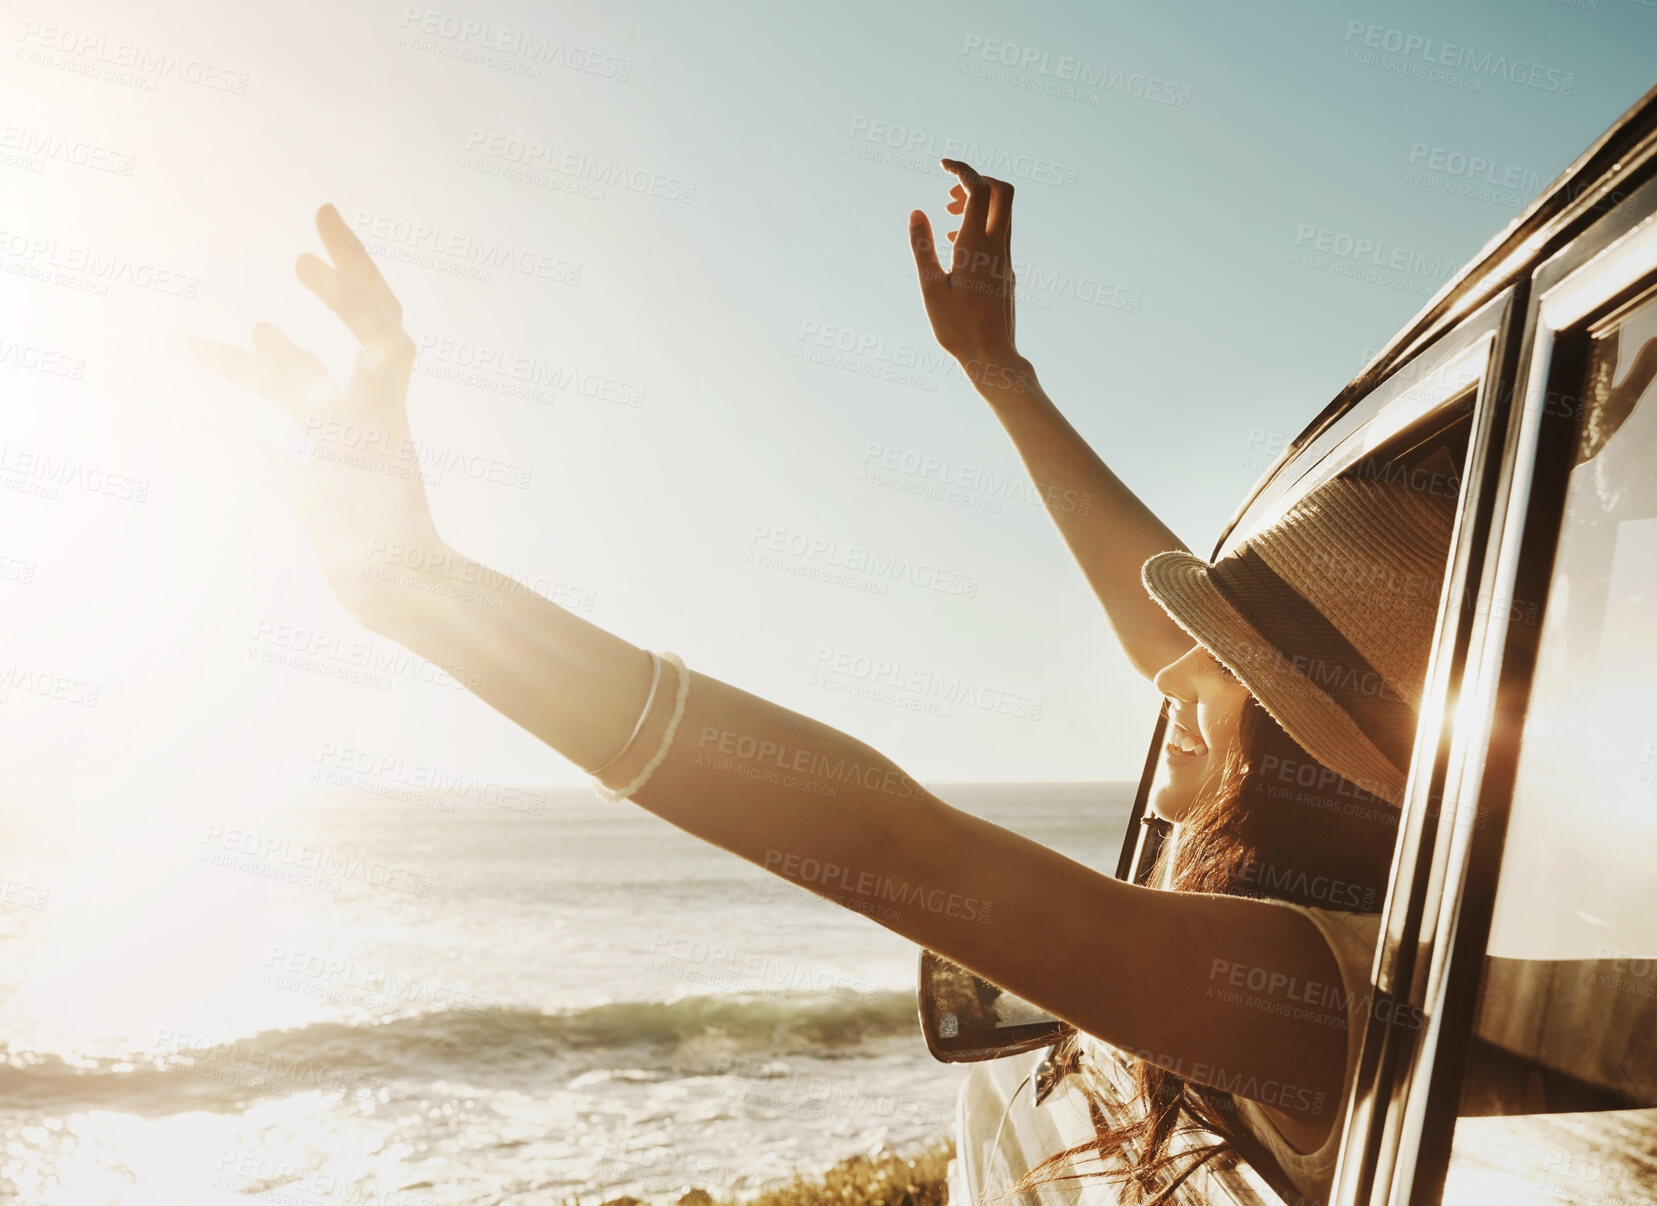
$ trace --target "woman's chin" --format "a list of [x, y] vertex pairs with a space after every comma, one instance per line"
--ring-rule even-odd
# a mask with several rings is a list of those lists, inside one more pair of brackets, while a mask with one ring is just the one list
[[1150, 811], [1164, 820], [1175, 823], [1180, 822], [1189, 811], [1194, 800], [1195, 792], [1173, 784], [1164, 783], [1151, 795], [1148, 806]]
[[1151, 790], [1148, 807], [1164, 820], [1177, 823], [1189, 812], [1198, 795], [1205, 777], [1206, 760], [1184, 756], [1176, 757], [1165, 753]]

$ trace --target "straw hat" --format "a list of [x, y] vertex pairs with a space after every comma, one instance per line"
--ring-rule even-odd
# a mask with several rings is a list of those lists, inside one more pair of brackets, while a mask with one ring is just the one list
[[1395, 483], [1359, 478], [1337, 478], [1313, 490], [1276, 522], [1212, 565], [1186, 552], [1164, 552], [1151, 557], [1142, 568], [1143, 583], [1172, 619], [1230, 669], [1287, 733], [1324, 766], [1394, 805], [1401, 805], [1454, 520], [1455, 499]]

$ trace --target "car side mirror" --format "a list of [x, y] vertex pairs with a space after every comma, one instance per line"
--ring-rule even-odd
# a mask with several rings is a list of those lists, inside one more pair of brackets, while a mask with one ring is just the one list
[[1054, 1044], [1073, 1031], [1073, 1027], [930, 950], [921, 951], [917, 996], [921, 1027], [931, 1054], [941, 1062], [970, 1062], [995, 1059]]

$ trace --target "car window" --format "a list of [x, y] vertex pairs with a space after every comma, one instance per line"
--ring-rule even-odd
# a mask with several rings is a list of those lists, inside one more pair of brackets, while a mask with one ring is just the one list
[[[1333, 476], [1382, 482], [1414, 490], [1454, 512], [1462, 498], [1480, 386], [1491, 355], [1492, 334], [1473, 325], [1456, 331], [1399, 374], [1387, 406], [1372, 398], [1359, 405], [1368, 417], [1366, 423], [1332, 425], [1330, 437], [1304, 454], [1317, 465], [1288, 464], [1282, 472], [1295, 478], [1293, 488], [1265, 492], [1228, 537], [1224, 547], [1232, 548], [1261, 526], [1261, 513], [1280, 514]], [[1379, 879], [1361, 881], [1324, 866], [1250, 863], [1239, 889], [1245, 894], [1297, 899], [1331, 913], [1380, 914], [1388, 893], [1387, 873], [1398, 854], [1400, 812], [1356, 783], [1329, 791], [1323, 771], [1307, 762], [1285, 761], [1274, 774], [1273, 793], [1284, 809], [1299, 805], [1339, 811], [1351, 820], [1349, 837], [1381, 846]], [[1454, 533], [1450, 530], [1435, 553], [1445, 576], [1397, 581], [1397, 595], [1376, 605], [1424, 610], [1429, 617], [1439, 614], [1450, 571]], [[1383, 565], [1363, 546], [1344, 547], [1337, 539], [1328, 552], [1330, 571], [1350, 578], [1352, 590], [1380, 597]], [[1312, 1200], [1294, 1189], [1265, 1146], [1253, 1144], [1241, 1154], [1250, 1185], [1275, 1185], [1278, 1190], [1251, 1188], [1267, 1200], [1309, 1204]], [[1400, 625], [1422, 642], [1420, 657], [1425, 664], [1433, 626]], [[1147, 779], [1153, 793], [1167, 767], [1154, 758]], [[1174, 825], [1170, 840], [1177, 846], [1180, 828]], [[1167, 887], [1165, 874], [1155, 886]]]
[[[1225, 536], [1217, 555], [1229, 553], [1259, 530], [1272, 524], [1299, 498], [1329, 479], [1342, 474], [1374, 474], [1379, 467], [1394, 464], [1393, 452], [1410, 431], [1435, 428], [1449, 417], [1465, 417], [1473, 408], [1477, 390], [1488, 373], [1496, 331], [1509, 306], [1510, 291], [1501, 294], [1407, 362], [1308, 442], [1290, 462], [1280, 466], [1251, 498]], [[1437, 483], [1430, 488], [1442, 492], [1445, 484]]]
[[1500, 1179], [1508, 1201], [1520, 1178], [1529, 1201], [1604, 1202], [1657, 1201], [1657, 482], [1657, 297], [1647, 296], [1593, 330], [1579, 390], [1548, 394], [1544, 404], [1575, 418], [1575, 451], [1545, 608], [1515, 598], [1508, 622], [1540, 624], [1538, 651], [1523, 727], [1470, 1057], [1445, 1194], [1447, 1203], [1484, 1201]]

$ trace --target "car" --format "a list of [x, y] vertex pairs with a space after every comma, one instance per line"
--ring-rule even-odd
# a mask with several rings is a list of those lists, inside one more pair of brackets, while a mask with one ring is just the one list
[[[1396, 475], [1454, 496], [1457, 513], [1439, 593], [1426, 685], [1371, 980], [1374, 1002], [1348, 1098], [1331, 1204], [1657, 1203], [1657, 385], [1657, 88], [1651, 89], [1434, 295], [1280, 453], [1219, 536], [1212, 556], [1222, 557], [1336, 474]], [[1125, 1057], [1086, 1035], [1060, 1047], [1070, 1028], [926, 951], [918, 985], [922, 1028], [937, 1059], [972, 1062], [960, 1092], [950, 1200], [965, 1206], [991, 1200], [1041, 1159], [1093, 1135], [1081, 1079], [1110, 1105], [1123, 1095]], [[1190, 1179], [1175, 1201], [1305, 1205], [1263, 1152], [1245, 1152]], [[1115, 874], [1146, 884], [1168, 824], [1146, 813], [1166, 716], [1160, 716]], [[1022, 1193], [1021, 1201], [1115, 1202], [1111, 1184], [1096, 1177]]]

